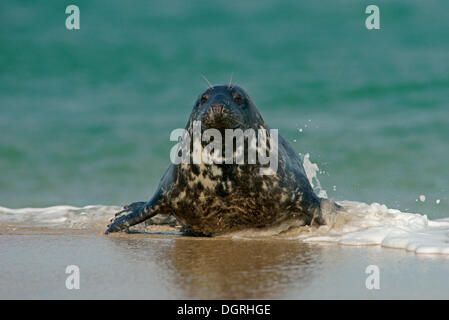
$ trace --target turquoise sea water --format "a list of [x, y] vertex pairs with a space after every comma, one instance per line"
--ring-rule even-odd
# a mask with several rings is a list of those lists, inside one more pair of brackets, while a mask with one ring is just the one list
[[[212, 83], [227, 83], [233, 72], [233, 82], [247, 89], [269, 125], [291, 141], [298, 152], [310, 154], [310, 159], [325, 172], [319, 176], [322, 185], [333, 199], [384, 203], [389, 207], [426, 214], [431, 218], [449, 217], [449, 36], [449, 1], [330, 1], [151, 1], [130, 3], [123, 1], [77, 1], [65, 3], [58, 1], [3, 1], [0, 5], [0, 207], [44, 207], [61, 204], [80, 206], [91, 204], [118, 205], [149, 198], [169, 162], [170, 132], [185, 125], [194, 101], [206, 85], [199, 75], [204, 74]], [[79, 6], [81, 13], [81, 30], [70, 31], [65, 28], [65, 7], [72, 3]], [[381, 14], [381, 30], [365, 29], [365, 9], [368, 4], [378, 4]], [[417, 201], [420, 195], [426, 195], [425, 202]]]

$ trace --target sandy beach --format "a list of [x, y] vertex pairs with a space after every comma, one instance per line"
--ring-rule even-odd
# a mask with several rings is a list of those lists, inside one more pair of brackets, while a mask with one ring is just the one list
[[[449, 257], [442, 255], [417, 255], [403, 250], [382, 248], [378, 246], [355, 247], [332, 244], [312, 244], [289, 240], [276, 239], [256, 240], [188, 237], [175, 234], [118, 234], [106, 237], [100, 231], [84, 230], [64, 230], [25, 229], [13, 231], [3, 231], [0, 236], [0, 299], [7, 299], [229, 299], [390, 299], [449, 299], [449, 279], [446, 274], [449, 269]], [[364, 284], [368, 276], [365, 272], [366, 266], [375, 264], [380, 268], [380, 289], [368, 290]], [[68, 265], [77, 265], [80, 271], [80, 289], [67, 290], [65, 283], [68, 276], [65, 272]]]

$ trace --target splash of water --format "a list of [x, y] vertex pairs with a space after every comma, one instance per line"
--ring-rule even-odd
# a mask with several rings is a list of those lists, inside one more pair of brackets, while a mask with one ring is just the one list
[[303, 164], [304, 169], [307, 177], [312, 187], [319, 197], [324, 198], [328, 198], [326, 190], [322, 187], [320, 182], [318, 178], [318, 174], [320, 171], [318, 165], [310, 161], [310, 154], [306, 153], [304, 157]]

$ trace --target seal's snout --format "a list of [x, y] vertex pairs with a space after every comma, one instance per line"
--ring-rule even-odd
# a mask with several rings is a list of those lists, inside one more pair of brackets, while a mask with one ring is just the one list
[[195, 120], [201, 120], [203, 129], [212, 129], [214, 128], [219, 130], [226, 129], [234, 129], [244, 127], [248, 116], [250, 115], [253, 109], [249, 107], [250, 103], [242, 89], [238, 87], [229, 85], [220, 85], [211, 87], [201, 94], [196, 101], [194, 109]]
[[215, 103], [211, 105], [206, 111], [202, 119], [203, 124], [207, 127], [220, 129], [221, 128], [231, 128], [235, 125], [230, 111], [228, 107], [225, 103]]
[[226, 106], [224, 103], [217, 103], [212, 105], [211, 105], [209, 109], [212, 113], [219, 114], [223, 114], [225, 112]]

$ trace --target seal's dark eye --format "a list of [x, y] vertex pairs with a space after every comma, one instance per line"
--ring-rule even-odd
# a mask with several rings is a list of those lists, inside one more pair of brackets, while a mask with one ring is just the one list
[[236, 92], [233, 96], [233, 99], [236, 103], [241, 104], [243, 101], [242, 97], [238, 94]]
[[200, 103], [203, 104], [207, 102], [209, 98], [209, 96], [207, 95], [203, 95], [200, 99]]

